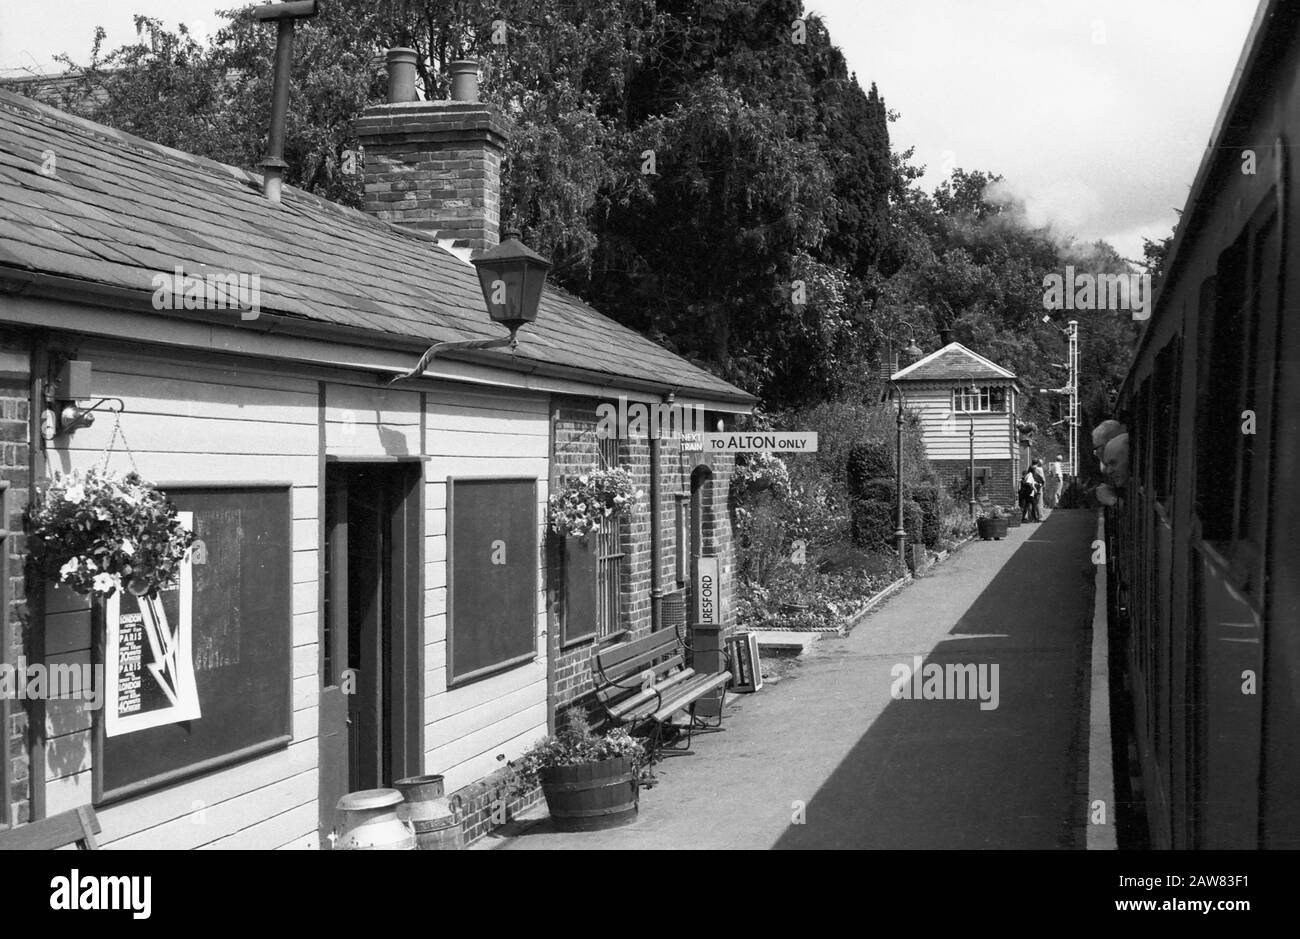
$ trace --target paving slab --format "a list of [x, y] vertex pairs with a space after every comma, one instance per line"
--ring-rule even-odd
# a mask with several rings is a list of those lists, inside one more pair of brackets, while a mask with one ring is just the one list
[[[732, 698], [722, 732], [696, 736], [693, 755], [669, 757], [658, 766], [659, 784], [643, 793], [637, 822], [605, 832], [554, 832], [544, 814], [481, 841], [479, 847], [511, 849], [1083, 848], [1086, 842], [1088, 699], [1094, 575], [1089, 552], [1096, 518], [1084, 510], [1055, 510], [1044, 523], [1014, 527], [1003, 541], [973, 542], [881, 605], [846, 638], [822, 638], [789, 678], [756, 694]], [[932, 664], [943, 672], [949, 694], [964, 698], [926, 699], [940, 686], [918, 686], [922, 700], [901, 697], [914, 686], [902, 677], [920, 659], [923, 677]], [[985, 682], [965, 684], [983, 665]]]

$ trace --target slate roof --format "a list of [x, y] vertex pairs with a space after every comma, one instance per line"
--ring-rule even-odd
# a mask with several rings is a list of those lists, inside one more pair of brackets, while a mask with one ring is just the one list
[[[313, 322], [434, 342], [500, 338], [506, 331], [488, 320], [475, 270], [423, 233], [408, 230], [286, 186], [279, 207], [262, 196], [260, 175], [151, 143], [0, 90], [0, 276], [10, 267], [153, 294], [152, 276], [182, 266], [188, 275], [207, 270], [260, 275], [261, 311]], [[520, 331], [517, 351], [480, 352], [468, 358], [510, 370], [532, 371], [539, 362], [598, 373], [615, 387], [628, 378], [676, 388], [708, 400], [751, 404], [753, 397], [600, 313], [569, 293], [549, 284], [536, 322]], [[40, 170], [46, 149], [57, 155], [56, 174], [46, 177]]]
[[935, 381], [966, 380], [973, 377], [978, 380], [1016, 380], [1015, 374], [958, 343], [952, 342], [891, 376], [892, 381]]

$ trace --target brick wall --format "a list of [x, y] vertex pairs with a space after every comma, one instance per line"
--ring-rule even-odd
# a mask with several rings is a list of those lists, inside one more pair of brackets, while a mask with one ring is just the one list
[[[704, 552], [720, 556], [723, 574], [720, 594], [725, 621], [729, 624], [735, 567], [734, 546], [727, 494], [734, 458], [683, 452], [677, 439], [660, 440], [661, 510], [658, 522], [661, 539], [663, 591], [669, 593], [686, 584], [677, 578], [677, 498], [680, 494], [688, 512], [692, 473], [698, 468], [706, 469], [709, 480], [703, 499]], [[648, 635], [652, 624], [652, 563], [650, 495], [651, 446], [648, 437], [619, 440], [618, 464], [632, 472], [635, 486], [646, 493], [640, 509], [623, 524], [621, 602], [622, 642]], [[564, 636], [564, 547], [562, 539], [547, 536], [547, 572], [548, 649], [553, 675], [549, 709], [552, 722], [569, 707], [576, 706], [592, 711], [592, 658], [603, 642], [593, 637], [565, 645]], [[557, 396], [552, 403], [552, 433], [551, 490], [556, 492], [563, 478], [600, 466], [597, 400]], [[507, 771], [503, 770], [458, 792], [467, 844], [542, 801], [540, 789], [512, 797], [507, 791]]]
[[357, 123], [357, 133], [365, 149], [364, 184], [364, 208], [369, 214], [400, 225], [436, 233], [438, 237], [455, 239], [478, 249], [498, 244], [502, 155], [509, 136], [508, 126], [497, 109], [487, 104], [439, 101], [386, 104], [369, 107]]
[[[23, 571], [24, 554], [23, 515], [27, 503], [30, 483], [29, 464], [29, 348], [21, 334], [0, 332], [0, 477], [8, 482], [11, 513], [5, 525], [13, 534], [8, 537], [6, 546], [8, 579], [6, 592], [9, 602], [3, 613], [9, 622], [12, 647], [4, 652], [3, 660], [13, 663], [23, 654], [27, 624]], [[28, 718], [19, 703], [10, 702], [8, 727], [0, 728], [7, 768], [8, 791], [0, 795], [9, 804], [11, 822], [22, 823], [29, 819], [29, 797], [28, 760], [26, 743]]]
[[[982, 468], [987, 468], [989, 475], [983, 483], [977, 479], [976, 498], [987, 496], [991, 501], [1004, 506], [1015, 506], [1017, 502], [1018, 482], [1016, 478], [1015, 460], [1007, 459], [976, 459], [975, 464], [977, 472]], [[964, 486], [969, 476], [969, 460], [939, 460], [931, 459], [929, 464], [943, 486]]]
[[[683, 452], [677, 439], [661, 439], [660, 444], [661, 512], [658, 521], [662, 551], [661, 584], [665, 594], [687, 585], [677, 579], [677, 505], [679, 495], [689, 508], [692, 472], [699, 466], [709, 470], [709, 480], [704, 495], [704, 552], [720, 556], [722, 568], [721, 602], [725, 618], [731, 609], [735, 563], [727, 490], [734, 458]], [[646, 493], [640, 510], [623, 523], [621, 609], [626, 642], [649, 634], [652, 623], [652, 558], [650, 500], [651, 479], [649, 438], [619, 440], [619, 465], [631, 471], [636, 487]], [[586, 698], [592, 690], [592, 657], [600, 642], [593, 638], [566, 646], [564, 642], [564, 585], [563, 544], [553, 537], [548, 543], [548, 633], [554, 672], [551, 705], [553, 718], [570, 706], [591, 703]], [[552, 407], [554, 452], [550, 489], [557, 492], [563, 478], [599, 466], [596, 407], [599, 401], [558, 397]]]
[[540, 787], [535, 787], [527, 792], [512, 794], [509, 790], [509, 769], [502, 769], [483, 779], [459, 790], [452, 795], [454, 809], [461, 820], [465, 843], [469, 844], [496, 828], [516, 819], [519, 815], [543, 801], [543, 795]]

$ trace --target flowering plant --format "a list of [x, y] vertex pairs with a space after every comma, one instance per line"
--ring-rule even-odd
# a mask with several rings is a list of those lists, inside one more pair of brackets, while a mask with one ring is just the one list
[[31, 562], [39, 578], [64, 583], [83, 595], [109, 596], [124, 587], [138, 595], [152, 594], [176, 581], [184, 557], [196, 537], [182, 526], [175, 507], [161, 492], [134, 472], [122, 476], [93, 469], [58, 476], [28, 509], [28, 533], [34, 537]]
[[518, 759], [510, 763], [512, 774], [510, 785], [512, 792], [524, 792], [539, 784], [541, 772], [552, 767], [564, 767], [617, 758], [630, 758], [635, 779], [646, 762], [646, 750], [642, 741], [632, 736], [625, 727], [615, 728], [603, 734], [596, 734], [583, 714], [578, 708], [571, 708], [564, 714], [563, 725], [556, 734], [542, 738]]
[[770, 489], [777, 498], [783, 498], [789, 493], [791, 480], [788, 468], [783, 460], [769, 453], [761, 452], [749, 455], [749, 459], [735, 466], [731, 479], [731, 491], [737, 498], [743, 499], [746, 494]]
[[632, 474], [624, 468], [592, 470], [571, 478], [563, 489], [548, 498], [548, 510], [550, 526], [554, 534], [580, 537], [598, 531], [602, 519], [615, 519], [632, 510], [643, 496], [643, 491], [635, 489]]

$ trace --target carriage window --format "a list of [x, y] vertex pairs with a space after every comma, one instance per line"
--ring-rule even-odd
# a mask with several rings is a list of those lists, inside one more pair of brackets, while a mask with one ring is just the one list
[[[1259, 227], [1254, 240], [1251, 263], [1251, 294], [1244, 311], [1242, 361], [1241, 367], [1242, 385], [1236, 417], [1240, 451], [1237, 479], [1237, 538], [1258, 542], [1262, 534], [1262, 523], [1267, 495], [1266, 464], [1256, 457], [1258, 434], [1268, 429], [1259, 425], [1259, 415], [1268, 411], [1267, 394], [1271, 380], [1270, 365], [1262, 350], [1272, 350], [1272, 342], [1262, 336], [1265, 328], [1275, 331], [1280, 263], [1279, 232], [1276, 213], [1269, 211], [1267, 220]], [[1255, 433], [1245, 433], [1246, 411], [1256, 413]]]
[[1177, 437], [1179, 387], [1180, 379], [1177, 359], [1181, 336], [1176, 336], [1156, 357], [1155, 367], [1153, 407], [1149, 453], [1152, 467], [1152, 485], [1155, 499], [1166, 504], [1172, 498]]
[[1216, 273], [1212, 305], [1200, 309], [1201, 330], [1208, 330], [1208, 335], [1199, 337], [1199, 346], [1207, 352], [1205, 366], [1198, 377], [1196, 465], [1196, 510], [1202, 526], [1203, 537], [1211, 541], [1226, 542], [1231, 540], [1235, 506], [1235, 478], [1237, 451], [1240, 439], [1239, 424], [1243, 355], [1242, 308], [1245, 298], [1247, 250], [1244, 235], [1221, 255]]

